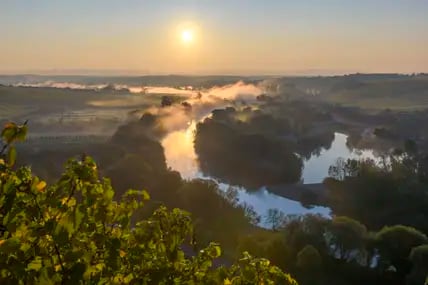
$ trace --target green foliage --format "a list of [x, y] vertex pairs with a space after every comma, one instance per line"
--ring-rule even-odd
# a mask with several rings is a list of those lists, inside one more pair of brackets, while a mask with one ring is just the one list
[[300, 268], [304, 268], [308, 270], [316, 270], [320, 268], [322, 264], [322, 259], [319, 252], [315, 247], [311, 245], [306, 245], [297, 255], [297, 266]]
[[231, 255], [236, 256], [235, 251], [238, 238], [242, 233], [251, 229], [249, 223], [253, 221], [257, 221], [258, 217], [255, 213], [251, 212], [252, 208], [239, 205], [236, 191], [232, 188], [225, 192], [221, 191], [216, 182], [197, 179], [184, 182], [176, 192], [170, 193], [170, 197], [162, 201], [166, 202], [170, 201], [170, 205], [173, 205], [191, 212], [195, 226], [195, 234], [198, 238], [198, 243], [215, 240], [221, 243], [224, 248], [225, 255]]
[[1, 133], [1, 137], [3, 141], [7, 144], [10, 144], [15, 141], [24, 141], [26, 137], [27, 131], [26, 121], [23, 125], [17, 125], [16, 123], [10, 122], [4, 126], [4, 127]]
[[27, 121], [22, 125], [18, 125], [9, 121], [4, 127], [0, 135], [1, 139], [3, 143], [3, 147], [0, 150], [0, 159], [4, 154], [7, 149], [7, 162], [9, 166], [13, 166], [16, 161], [17, 153], [15, 148], [12, 144], [16, 141], [21, 141], [25, 140], [27, 132]]
[[348, 217], [334, 217], [330, 224], [328, 228], [327, 237], [329, 243], [335, 254], [337, 254], [340, 259], [344, 260], [348, 260], [356, 257], [355, 255], [361, 251], [364, 247], [367, 234], [366, 227], [357, 221], [352, 219]]
[[323, 272], [322, 267], [323, 263], [322, 258], [319, 252], [315, 247], [311, 245], [307, 245], [297, 254], [297, 258], [296, 263], [299, 273], [298, 278], [305, 284], [322, 284], [321, 280], [321, 276]]
[[421, 265], [421, 267], [424, 267], [428, 269], [428, 245], [423, 245], [413, 248], [410, 254], [410, 260], [415, 264]]
[[[222, 254], [218, 244], [212, 243], [202, 250], [195, 252], [191, 250], [193, 243], [193, 230], [191, 218], [188, 213], [178, 209], [168, 210], [164, 207], [159, 207], [148, 219], [135, 221], [135, 212], [142, 207], [149, 197], [145, 191], [129, 190], [118, 200], [114, 200], [114, 191], [108, 179], [100, 178], [95, 162], [89, 156], [84, 156], [80, 159], [70, 159], [66, 165], [65, 171], [56, 183], [51, 185], [33, 175], [29, 167], [23, 167], [13, 170], [10, 159], [1, 160], [0, 179], [0, 284], [222, 284], [297, 284], [292, 278], [264, 259], [253, 258], [246, 252], [238, 263], [228, 268], [215, 268], [212, 262]], [[8, 147], [25, 136], [26, 129], [15, 125], [6, 125], [13, 130], [3, 131], [2, 137]]]
[[376, 234], [376, 238], [381, 259], [380, 260], [380, 267], [386, 268], [392, 265], [396, 269], [398, 278], [403, 281], [405, 277], [410, 272], [411, 266], [410, 260], [408, 258], [413, 248], [428, 243], [428, 239], [426, 235], [414, 228], [400, 225], [390, 227], [386, 226]]
[[224, 282], [224, 284], [237, 284], [241, 285], [252, 284], [284, 284], [297, 285], [297, 282], [290, 277], [289, 275], [282, 273], [280, 269], [275, 266], [271, 266], [269, 260], [262, 258], [254, 258], [250, 255], [244, 251], [244, 256], [239, 261], [237, 265], [233, 265], [230, 270], [233, 277]]
[[428, 276], [428, 245], [422, 245], [412, 249], [409, 258], [412, 262], [413, 266], [412, 271], [408, 277], [408, 283], [413, 285], [419, 284], [423, 284], [425, 280]]
[[326, 201], [335, 215], [348, 216], [360, 221], [371, 230], [378, 230], [385, 225], [403, 224], [419, 229], [424, 232], [428, 232], [428, 223], [426, 223], [428, 216], [428, 194], [426, 190], [428, 185], [426, 157], [418, 155], [401, 154], [384, 157], [383, 163], [378, 163], [372, 160], [348, 161], [339, 161], [330, 169], [330, 173], [334, 178], [325, 179], [324, 183], [327, 189]]
[[[198, 123], [195, 135], [195, 150], [198, 155], [202, 172], [234, 185], [242, 185], [249, 189], [257, 189], [264, 185], [271, 185], [283, 183], [292, 183], [300, 180], [302, 169], [302, 159], [295, 154], [294, 150], [288, 143], [281, 139], [277, 135], [265, 134], [259, 130], [253, 129], [254, 125], [251, 120], [247, 122], [242, 122], [234, 116], [249, 116], [253, 112], [238, 114], [234, 108], [227, 108], [223, 110], [215, 110], [212, 117]], [[273, 125], [266, 125], [263, 129], [269, 129]]]
[[387, 226], [378, 232], [376, 236], [381, 253], [387, 253], [388, 258], [392, 259], [399, 258], [407, 258], [409, 255], [412, 248], [420, 245], [425, 244], [428, 242], [427, 236], [421, 232], [411, 227], [400, 225], [390, 226], [392, 227]]

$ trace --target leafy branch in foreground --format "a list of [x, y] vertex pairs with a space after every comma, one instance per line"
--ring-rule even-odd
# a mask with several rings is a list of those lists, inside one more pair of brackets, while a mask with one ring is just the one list
[[213, 260], [221, 256], [221, 250], [218, 244], [212, 243], [195, 254], [192, 250], [192, 222], [189, 214], [179, 209], [167, 210], [164, 206], [157, 209], [149, 219], [133, 222], [135, 211], [143, 206], [149, 197], [145, 191], [129, 190], [117, 201], [113, 199], [114, 191], [108, 179], [100, 178], [95, 162], [88, 156], [69, 160], [63, 174], [55, 184], [48, 186], [45, 181], [33, 175], [29, 167], [14, 168], [16, 157], [14, 142], [24, 140], [27, 129], [26, 124], [20, 126], [9, 122], [1, 134], [4, 145], [1, 152], [0, 169], [0, 284], [298, 284], [291, 277], [264, 259], [254, 258], [247, 253], [243, 253], [243, 258], [229, 268], [213, 266]]

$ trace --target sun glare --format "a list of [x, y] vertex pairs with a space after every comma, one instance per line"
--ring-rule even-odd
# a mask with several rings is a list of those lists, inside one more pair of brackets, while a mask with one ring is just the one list
[[193, 34], [191, 30], [184, 30], [183, 32], [182, 30], [181, 36], [181, 40], [185, 43], [189, 43], [193, 41]]

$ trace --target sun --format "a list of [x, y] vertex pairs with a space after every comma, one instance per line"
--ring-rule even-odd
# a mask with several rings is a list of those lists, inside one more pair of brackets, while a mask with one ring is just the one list
[[183, 30], [181, 34], [181, 38], [182, 42], [187, 43], [189, 43], [193, 41], [193, 33], [192, 31], [187, 29], [188, 30]]

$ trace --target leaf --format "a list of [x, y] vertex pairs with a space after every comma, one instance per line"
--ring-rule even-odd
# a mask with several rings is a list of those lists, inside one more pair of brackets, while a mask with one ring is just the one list
[[28, 270], [32, 270], [39, 271], [42, 267], [42, 260], [40, 256], [37, 256], [34, 260], [29, 263], [27, 267]]
[[10, 253], [20, 248], [20, 241], [18, 238], [14, 237], [13, 237], [2, 241], [1, 244], [0, 250], [5, 253]]
[[131, 282], [134, 278], [134, 277], [133, 273], [131, 273], [127, 275], [124, 279], [124, 283], [126, 284]]
[[4, 130], [3, 129], [2, 136], [4, 131], [5, 129], [15, 128], [16, 126], [16, 124], [12, 122], [7, 122], [4, 126]]
[[220, 256], [221, 254], [221, 250], [220, 245], [219, 247], [218, 245], [214, 247], [215, 252], [214, 257], [216, 257], [216, 258]]
[[1, 133], [1, 136], [6, 143], [8, 144], [12, 142], [13, 142], [14, 139], [17, 131], [17, 125], [14, 123], [10, 122], [5, 124], [4, 128]]
[[208, 254], [211, 258], [218, 258], [221, 254], [221, 249], [219, 245], [215, 243], [211, 243], [207, 249], [206, 247], [206, 250]]
[[18, 141], [23, 141], [25, 140], [28, 129], [29, 128], [25, 125], [18, 127], [15, 137], [15, 139]]
[[126, 256], [126, 252], [124, 250], [120, 250], [119, 253], [120, 257], [124, 258], [122, 257]]
[[31, 247], [31, 244], [29, 243], [23, 243], [20, 248], [20, 250], [24, 252], [28, 251]]
[[82, 283], [78, 281], [81, 281], [86, 270], [86, 265], [80, 262], [75, 262], [77, 263], [74, 263], [70, 271], [70, 283], [68, 284], [82, 284]]
[[16, 161], [17, 153], [16, 148], [13, 146], [12, 145], [9, 149], [8, 154], [8, 162], [9, 166], [13, 166], [14, 165]]
[[79, 228], [80, 225], [84, 216], [84, 212], [83, 214], [79, 209], [76, 209], [74, 212], [74, 225], [76, 229]]
[[145, 200], [150, 200], [150, 196], [147, 191], [143, 190], [142, 192], [141, 190], [142, 199]]
[[41, 181], [36, 185], [36, 189], [40, 192], [44, 192], [46, 187], [46, 183], [45, 181]]

